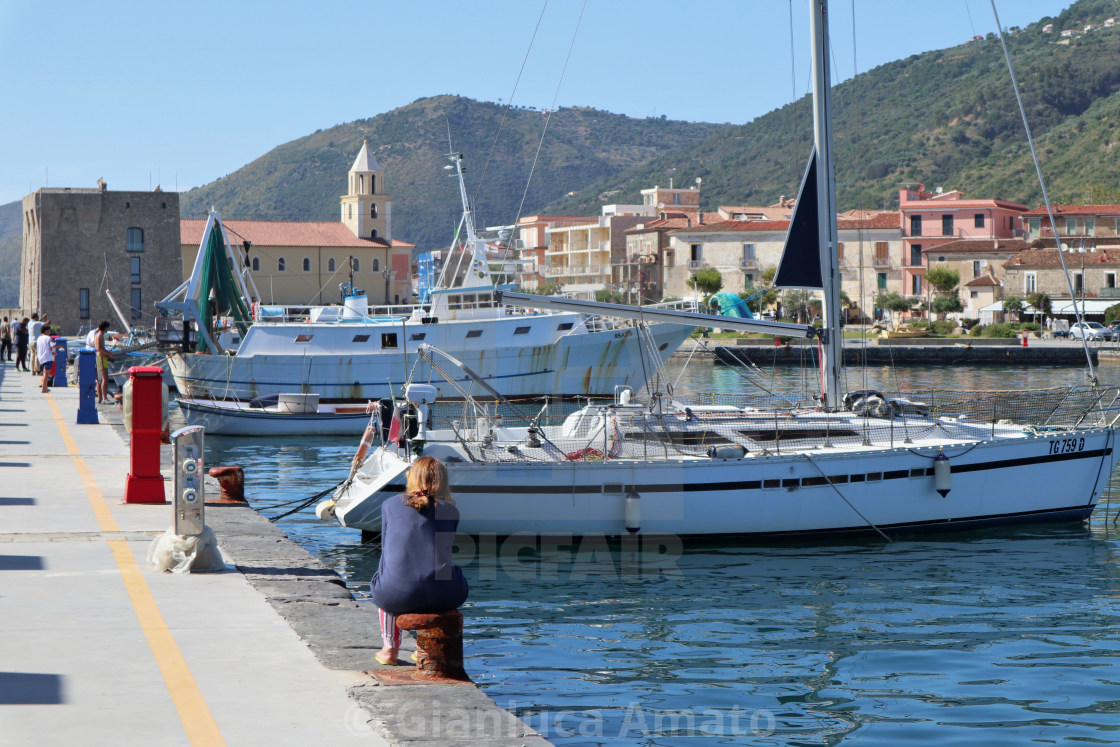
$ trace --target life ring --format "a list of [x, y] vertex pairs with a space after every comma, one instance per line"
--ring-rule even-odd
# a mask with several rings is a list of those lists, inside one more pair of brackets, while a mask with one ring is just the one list
[[351, 463], [356, 467], [360, 465], [364, 460], [372, 447], [376, 433], [372, 422], [364, 431], [359, 447]]

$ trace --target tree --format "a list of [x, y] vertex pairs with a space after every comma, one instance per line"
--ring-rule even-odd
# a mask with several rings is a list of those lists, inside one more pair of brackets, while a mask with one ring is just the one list
[[933, 298], [932, 303], [932, 311], [936, 314], [958, 313], [963, 311], [963, 306], [959, 297], [955, 294], [946, 296], [940, 295]]
[[800, 323], [807, 323], [811, 317], [810, 306], [813, 300], [811, 292], [807, 290], [797, 289], [786, 290], [782, 295], [782, 305], [785, 310], [785, 315], [794, 318]]
[[563, 287], [560, 283], [552, 281], [548, 281], [539, 285], [535, 294], [544, 296], [547, 295], [557, 295], [563, 291]]
[[1037, 292], [1029, 294], [1026, 298], [1026, 303], [1033, 307], [1036, 311], [1036, 316], [1040, 313], [1044, 315], [1050, 315], [1052, 306], [1050, 297], [1046, 293]]
[[708, 267], [704, 267], [695, 273], [687, 282], [690, 287], [709, 295], [719, 292], [723, 285], [721, 273], [716, 268]]
[[895, 292], [881, 292], [876, 299], [876, 303], [880, 308], [884, 308], [892, 313], [892, 326], [897, 327], [897, 322], [894, 316], [895, 312], [899, 314], [911, 310], [914, 302], [910, 299], [902, 296]]
[[1024, 303], [1022, 298], [1015, 296], [1010, 296], [1003, 299], [1002, 306], [1003, 311], [1008, 314], [1018, 314], [1022, 312], [1024, 308]]
[[955, 291], [960, 281], [960, 277], [959, 272], [944, 265], [938, 265], [929, 268], [926, 274], [927, 282], [940, 293], [944, 294], [948, 294]]

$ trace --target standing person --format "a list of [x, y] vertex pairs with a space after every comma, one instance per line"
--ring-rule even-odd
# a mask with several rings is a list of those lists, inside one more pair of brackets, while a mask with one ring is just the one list
[[102, 320], [94, 332], [93, 347], [96, 352], [96, 373], [97, 377], [96, 390], [98, 404], [108, 401], [108, 373], [109, 361], [115, 358], [114, 354], [110, 353], [105, 346], [105, 336], [110, 326], [110, 322]]
[[461, 569], [451, 562], [451, 553], [460, 515], [449, 494], [447, 469], [438, 459], [422, 456], [409, 468], [405, 492], [385, 501], [382, 507], [382, 550], [378, 569], [371, 582], [372, 597], [379, 608], [383, 647], [375, 657], [381, 664], [396, 665], [400, 642], [400, 631], [396, 624], [396, 615], [408, 613], [437, 612], [457, 608], [466, 600], [469, 589]]
[[[38, 313], [33, 313], [31, 317], [31, 322], [29, 328], [29, 343], [36, 346], [41, 333], [43, 322], [40, 321]], [[36, 376], [40, 370], [38, 356], [33, 354], [31, 357], [31, 373]]]
[[25, 316], [18, 324], [18, 330], [14, 321], [13, 324], [13, 332], [15, 339], [17, 351], [16, 360], [16, 368], [18, 371], [21, 367], [25, 372], [30, 370], [27, 363], [29, 340], [29, 333], [28, 329], [29, 319]]
[[12, 336], [11, 327], [7, 316], [4, 316], [2, 325], [0, 325], [0, 362], [12, 360]]
[[36, 340], [36, 359], [42, 372], [42, 392], [47, 393], [53, 375], [54, 359], [56, 344], [50, 334], [50, 324], [40, 324], [40, 336]]

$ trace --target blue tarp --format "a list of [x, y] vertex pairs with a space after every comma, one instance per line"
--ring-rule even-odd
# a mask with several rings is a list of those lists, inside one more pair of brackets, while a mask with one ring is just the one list
[[714, 308], [718, 308], [721, 316], [752, 319], [755, 318], [745, 302], [736, 294], [728, 292], [721, 292], [712, 296], [709, 302], [709, 307]]

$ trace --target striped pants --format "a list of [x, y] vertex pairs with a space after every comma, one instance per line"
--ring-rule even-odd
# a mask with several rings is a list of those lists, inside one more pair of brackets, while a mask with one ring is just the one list
[[400, 630], [396, 624], [396, 615], [390, 614], [379, 608], [379, 617], [383, 644], [395, 649], [400, 648], [401, 634]]

